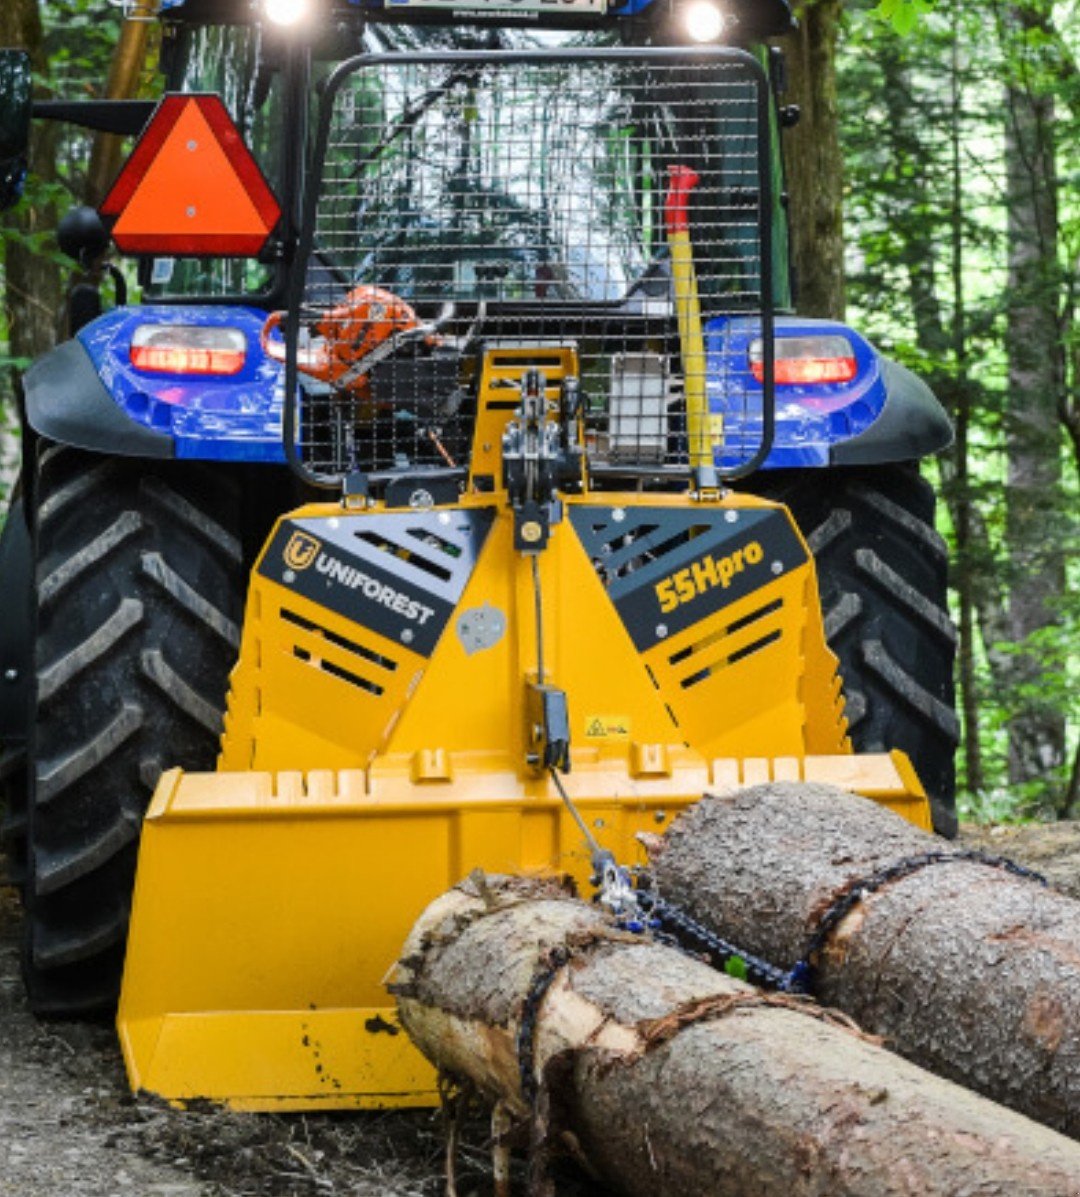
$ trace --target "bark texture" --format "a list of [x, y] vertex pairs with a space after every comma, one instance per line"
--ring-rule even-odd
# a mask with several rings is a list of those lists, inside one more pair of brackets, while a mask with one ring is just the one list
[[533, 1032], [536, 1071], [548, 1081], [546, 1106], [557, 1115], [556, 1125], [605, 1181], [624, 1194], [687, 1197], [846, 1197], [904, 1197], [1080, 1194], [1080, 1146], [899, 1059], [807, 1003], [764, 994], [668, 947], [613, 932], [597, 910], [534, 882], [474, 879], [434, 902], [416, 924], [392, 981], [404, 1025], [419, 1048], [442, 1070], [470, 1080], [489, 1098], [523, 1117], [530, 1112], [521, 1092], [517, 1043], [523, 1008], [557, 949], [569, 954], [539, 1003]]
[[[1008, 60], [1005, 135], [1008, 265], [1007, 348], [1009, 362], [1006, 423], [1008, 466], [1006, 529], [1009, 553], [1009, 640], [1026, 650], [1012, 657], [1012, 715], [1009, 726], [1009, 781], [1018, 785], [1035, 783], [1041, 789], [1065, 762], [1065, 715], [1046, 694], [1042, 678], [1048, 669], [1030, 639], [1057, 626], [1056, 606], [1065, 590], [1067, 526], [1063, 508], [1060, 410], [1065, 368], [1061, 322], [1062, 278], [1058, 263], [1059, 234], [1054, 81], [1044, 64], [1052, 21], [1046, 0], [1007, 7], [1003, 33]], [[1050, 804], [1055, 814], [1063, 810], [1064, 777]]]
[[782, 143], [791, 199], [789, 213], [797, 290], [796, 307], [801, 315], [839, 319], [844, 318], [843, 157], [840, 146], [837, 104], [836, 57], [842, 0], [810, 0], [798, 8], [799, 30], [783, 41], [789, 69], [790, 89], [783, 101], [800, 107], [799, 125], [783, 134]]
[[[4, 262], [11, 357], [33, 359], [50, 348], [55, 341], [61, 316], [63, 293], [60, 268], [46, 254], [36, 251], [21, 239], [7, 241]], [[43, 78], [47, 69], [42, 22], [37, 0], [4, 0], [0, 5], [0, 46], [26, 49], [30, 54], [36, 78]], [[29, 170], [31, 178], [53, 183], [57, 177], [56, 155], [60, 126], [57, 122], [35, 122], [31, 135]], [[32, 237], [56, 227], [58, 215], [54, 204], [31, 205], [24, 201], [17, 213], [9, 217], [23, 237]]]
[[[823, 1002], [841, 1009], [904, 1056], [1068, 1134], [1080, 1137], [1080, 902], [988, 866], [971, 862], [929, 866], [888, 884], [859, 902], [832, 934], [818, 961], [815, 991]], [[745, 949], [789, 968], [801, 957], [818, 922], [837, 896], [895, 862], [931, 851], [957, 852], [870, 801], [831, 787], [777, 783], [704, 800], [680, 819], [654, 848], [653, 869], [661, 894]]]

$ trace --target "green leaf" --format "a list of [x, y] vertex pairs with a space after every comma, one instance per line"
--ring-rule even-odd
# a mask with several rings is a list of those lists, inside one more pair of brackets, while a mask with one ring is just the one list
[[745, 961], [740, 957], [736, 955], [729, 958], [725, 963], [724, 968], [724, 972], [728, 975], [741, 980], [748, 980], [748, 969]]

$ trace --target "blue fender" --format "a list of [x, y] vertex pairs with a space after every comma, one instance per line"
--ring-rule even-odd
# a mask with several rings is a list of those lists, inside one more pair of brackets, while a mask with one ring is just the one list
[[[925, 383], [906, 368], [884, 356], [856, 331], [839, 322], [782, 316], [776, 319], [776, 355], [782, 358], [784, 338], [832, 336], [845, 339], [855, 363], [854, 376], [845, 382], [776, 383], [776, 440], [763, 469], [816, 468], [846, 465], [867, 465], [919, 459], [946, 448], [953, 440], [952, 426], [942, 406]], [[717, 454], [717, 465], [731, 469], [751, 457], [760, 440], [762, 386], [751, 373], [750, 354], [752, 343], [760, 337], [760, 321], [749, 317], [716, 317], [705, 325], [710, 411], [723, 417], [724, 447]]]

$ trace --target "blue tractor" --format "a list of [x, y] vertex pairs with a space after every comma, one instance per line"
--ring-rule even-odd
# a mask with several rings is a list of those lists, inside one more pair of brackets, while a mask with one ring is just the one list
[[[141, 300], [104, 311], [83, 293], [68, 339], [33, 364], [22, 381], [22, 477], [1, 536], [0, 717], [7, 853], [27, 907], [25, 977], [36, 1011], [65, 1017], [110, 1009], [118, 994], [141, 817], [162, 768], [212, 769], [252, 562], [275, 518], [328, 485], [389, 494], [405, 478], [408, 501], [462, 484], [454, 464], [467, 440], [476, 388], [462, 346], [554, 328], [568, 312], [616, 365], [580, 380], [593, 469], [661, 491], [688, 441], [671, 259], [652, 179], [674, 158], [691, 162], [704, 183], [690, 205], [713, 458], [698, 483], [738, 487], [788, 504], [817, 558], [828, 637], [842, 664], [851, 736], [858, 751], [906, 750], [931, 796], [939, 832], [954, 832], [954, 632], [946, 608], [946, 556], [919, 461], [950, 443], [950, 423], [927, 386], [847, 326], [794, 315], [780, 139], [798, 113], [782, 106], [783, 52], [764, 43], [794, 27], [787, 0], [162, 0], [162, 102], [35, 103], [33, 115], [142, 136], [99, 216], [82, 209], [65, 222], [64, 244], [85, 261], [114, 242], [137, 258]], [[727, 132], [718, 140], [674, 112], [673, 87], [619, 66], [638, 47], [736, 46], [768, 99], [756, 108], [716, 92]], [[603, 50], [608, 106], [580, 102], [571, 134], [542, 106], [527, 135], [499, 126], [501, 85], [484, 88], [483, 56], [521, 56], [538, 82], [545, 54], [572, 59]], [[0, 186], [8, 203], [18, 198], [31, 106], [25, 56], [3, 53]], [[316, 126], [318, 103], [336, 63], [362, 53], [381, 67], [347, 93], [348, 109]], [[304, 307], [313, 289], [339, 297], [336, 341]], [[438, 59], [408, 95], [390, 68], [428, 54]], [[556, 164], [604, 161], [604, 180], [587, 188]], [[454, 301], [425, 310], [425, 285]], [[529, 145], [527, 169], [499, 147]], [[435, 69], [455, 53], [473, 65]], [[630, 346], [626, 329], [650, 327]]]

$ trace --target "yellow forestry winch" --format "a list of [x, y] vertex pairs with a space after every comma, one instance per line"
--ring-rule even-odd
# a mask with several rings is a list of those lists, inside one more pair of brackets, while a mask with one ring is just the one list
[[[419, 1105], [437, 1101], [436, 1077], [398, 1026], [383, 980], [415, 919], [429, 901], [475, 868], [510, 873], [570, 873], [584, 888], [590, 871], [589, 850], [559, 794], [552, 768], [597, 840], [627, 866], [643, 861], [636, 834], [659, 831], [703, 793], [771, 779], [829, 781], [873, 797], [929, 829], [927, 799], [904, 754], [852, 755], [835, 658], [826, 646], [812, 555], [785, 508], [753, 497], [701, 487], [689, 494], [591, 488], [572, 400], [579, 366], [574, 348], [517, 345], [484, 353], [469, 481], [452, 503], [414, 492], [411, 506], [355, 499], [305, 506], [279, 520], [253, 572], [239, 662], [234, 672], [218, 773], [163, 775], [144, 825], [120, 1013], [121, 1035], [132, 1085], [175, 1101], [208, 1098], [246, 1109]], [[559, 460], [575, 464], [574, 484], [539, 502], [538, 479]]]

